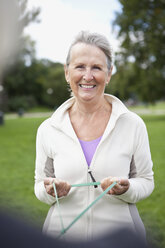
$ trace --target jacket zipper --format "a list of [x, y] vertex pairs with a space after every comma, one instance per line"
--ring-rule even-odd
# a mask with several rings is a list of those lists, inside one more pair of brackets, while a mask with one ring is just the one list
[[[88, 167], [88, 172], [93, 182], [97, 182], [96, 181], [92, 174], [92, 172]], [[94, 185], [95, 188], [99, 187], [97, 186], [99, 185]]]

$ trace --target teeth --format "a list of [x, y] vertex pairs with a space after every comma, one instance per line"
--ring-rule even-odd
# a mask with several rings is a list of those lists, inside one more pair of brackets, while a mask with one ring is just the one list
[[94, 88], [96, 86], [94, 85], [80, 85], [80, 87], [85, 88]]

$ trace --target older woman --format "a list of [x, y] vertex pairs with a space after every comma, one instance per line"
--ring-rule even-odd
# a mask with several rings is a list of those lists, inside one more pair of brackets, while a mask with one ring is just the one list
[[[121, 101], [112, 95], [104, 94], [105, 86], [109, 83], [112, 73], [112, 59], [110, 46], [106, 38], [99, 34], [85, 32], [81, 32], [76, 38], [69, 50], [65, 67], [65, 76], [74, 96], [61, 105], [50, 118], [43, 122], [38, 130], [37, 137], [35, 181], [35, 193], [38, 199], [51, 205], [48, 215], [44, 224], [44, 231], [54, 236], [58, 235], [60, 231], [60, 220], [57, 209], [56, 199], [54, 194], [53, 183], [55, 184], [60, 201], [61, 213], [63, 217], [64, 226], [68, 226], [74, 218], [78, 215], [111, 184], [115, 181], [119, 182], [69, 229], [64, 236], [82, 240], [95, 238], [108, 232], [124, 227], [130, 228], [139, 234], [145, 236], [145, 230], [135, 205], [136, 202], [149, 196], [154, 188], [152, 165], [147, 132], [145, 125], [141, 118], [127, 109]], [[89, 187], [71, 188], [71, 184], [77, 184], [94, 181], [101, 181], [101, 187]]]

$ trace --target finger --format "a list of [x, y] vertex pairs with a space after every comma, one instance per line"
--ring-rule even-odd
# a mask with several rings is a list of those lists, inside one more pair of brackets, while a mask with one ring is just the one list
[[117, 194], [115, 193], [121, 190], [121, 186], [117, 183], [117, 185], [116, 183], [114, 187], [113, 185], [113, 188], [109, 191], [111, 195], [112, 194]]
[[45, 178], [44, 181], [44, 185], [49, 185], [50, 184], [50, 180], [47, 178]]
[[115, 189], [114, 190], [114, 194], [119, 195], [123, 194], [124, 193], [128, 190], [129, 187], [127, 186], [121, 186]]
[[68, 183], [64, 181], [60, 180], [59, 180], [56, 185], [56, 188], [58, 197], [66, 196], [70, 190], [71, 189], [71, 185]]
[[55, 179], [56, 178], [49, 177], [44, 179], [44, 183], [45, 185], [49, 185], [52, 184]]
[[46, 187], [46, 191], [49, 195], [54, 196], [55, 196], [54, 191], [54, 189], [52, 187], [48, 186]]
[[129, 184], [129, 183], [128, 179], [122, 179], [119, 181], [119, 185], [124, 186], [128, 186]]
[[114, 193], [114, 191], [112, 189], [108, 191], [108, 194], [113, 195]]
[[46, 187], [46, 191], [49, 193], [53, 192], [54, 191], [52, 186], [51, 185], [47, 185]]
[[63, 184], [61, 190], [62, 191], [63, 191], [64, 196], [67, 195], [71, 188], [71, 185], [66, 182], [63, 182]]
[[58, 196], [59, 198], [67, 195], [68, 193], [68, 191], [64, 190], [62, 192], [61, 190], [58, 194]]
[[101, 182], [101, 188], [104, 190], [106, 190], [107, 187], [111, 185], [111, 183], [110, 178], [104, 178]]

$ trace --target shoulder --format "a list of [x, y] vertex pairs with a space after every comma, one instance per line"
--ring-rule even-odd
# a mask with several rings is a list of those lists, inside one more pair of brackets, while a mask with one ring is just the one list
[[129, 111], [128, 112], [122, 115], [121, 115], [119, 119], [120, 127], [124, 128], [125, 127], [128, 133], [132, 133], [133, 132], [135, 134], [140, 135], [140, 136], [145, 134], [146, 132], [147, 134], [147, 129], [145, 124], [143, 120], [140, 116], [133, 112]]
[[142, 118], [134, 112], [130, 111], [121, 100], [114, 96], [113, 95], [105, 94], [106, 99], [112, 104], [112, 110], [113, 114], [117, 119], [119, 122], [126, 123], [129, 125], [131, 125], [145, 127], [145, 124]]
[[51, 121], [51, 117], [48, 118], [41, 123], [38, 128], [37, 133], [41, 133], [46, 132], [50, 129], [51, 125], [50, 123]]
[[144, 126], [145, 124], [142, 118], [134, 112], [133, 112], [129, 110], [127, 110], [129, 111], [120, 117], [124, 119], [125, 119], [131, 122], [131, 123], [135, 123], [136, 125], [140, 125]]

